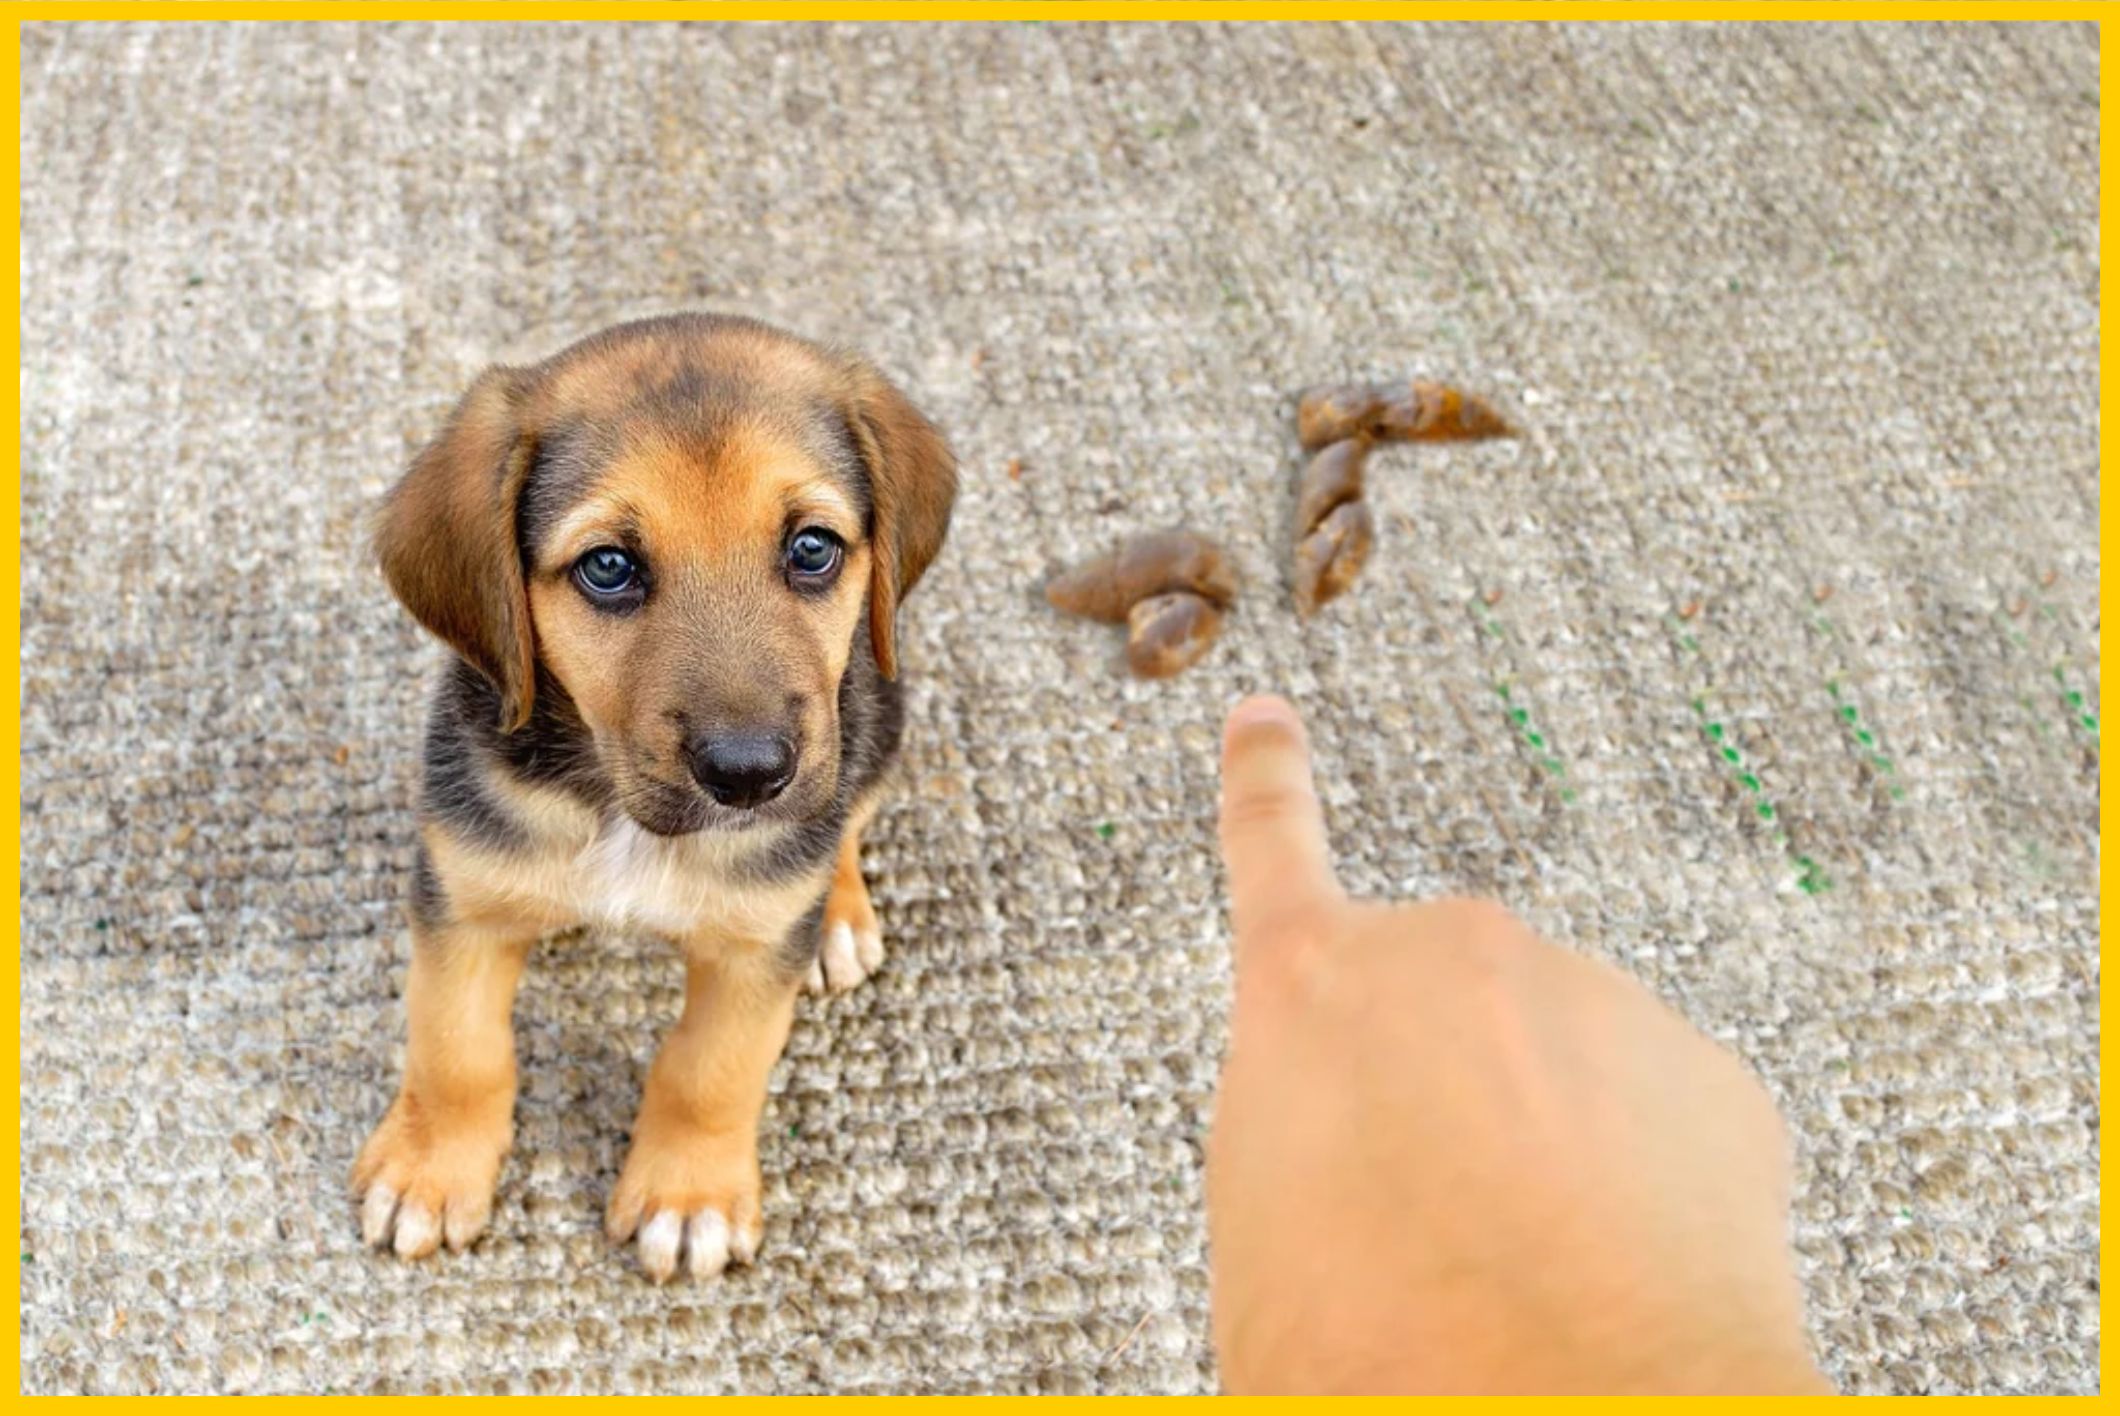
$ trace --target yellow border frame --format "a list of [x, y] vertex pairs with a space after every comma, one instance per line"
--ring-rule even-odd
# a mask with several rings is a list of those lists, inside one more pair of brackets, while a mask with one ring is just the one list
[[[2102, 169], [2120, 128], [2103, 102], [2115, 49], [2109, 21], [2120, 8], [2116, 3], [1996, 3], [1979, 0], [1939, 0], [1935, 3], [1868, 3], [1864, 0], [1739, 0], [1663, 3], [1658, 0], [1490, 0], [1486, 3], [1395, 3], [1390, 0], [1272, 3], [1252, 0], [999, 0], [995, 3], [826, 3], [677, 0], [667, 3], [582, 3], [578, 0], [486, 0], [482, 3], [406, 3], [402, 0], [256, 0], [245, 3], [167, 0], [120, 3], [92, 0], [47, 0], [43, 3], [0, 3], [11, 24], [3, 57], [6, 88], [19, 139], [5, 154], [7, 180], [16, 202], [10, 240], [19, 277], [3, 339], [19, 374], [5, 397], [21, 427], [20, 26], [32, 21], [569, 21], [945, 21], [949, 20], [1148, 21], [1329, 21], [1333, 20], [1851, 22], [1908, 21], [2086, 21], [2100, 24], [2100, 407], [2111, 401], [2115, 381], [2104, 367], [2104, 310], [2110, 303], [2112, 200]], [[5, 463], [4, 483], [17, 508], [16, 531], [4, 539], [9, 647], [18, 667], [16, 713], [5, 721], [5, 776], [18, 802], [5, 868], [12, 893], [20, 900], [21, 792], [20, 439]], [[7, 1061], [14, 1084], [15, 1120], [3, 1143], [17, 1184], [5, 1194], [5, 1215], [20, 1237], [20, 912], [11, 932], [18, 963], [6, 982], [18, 1049]], [[19, 1264], [6, 1270], [16, 1335], [4, 1358], [12, 1390], [21, 1391], [20, 1330], [21, 1273]], [[2110, 900], [2100, 868], [2100, 1071], [2109, 1070], [2115, 1047], [2101, 1025], [2108, 998], [2102, 974], [2102, 909]], [[2102, 1170], [2103, 1105], [2100, 1095], [2100, 1329], [2107, 1327], [2102, 1275], [2107, 1207]], [[2116, 821], [2111, 778], [2100, 760], [2100, 838]], [[2101, 568], [2109, 542], [2100, 497], [2100, 623], [2112, 610]], [[2106, 1345], [2101, 1343], [2100, 1386], [2106, 1384]], [[2100, 421], [2100, 466], [2109, 447]], [[291, 1397], [268, 1400], [301, 1403], [317, 1398]], [[142, 1398], [96, 1398], [103, 1403]]]

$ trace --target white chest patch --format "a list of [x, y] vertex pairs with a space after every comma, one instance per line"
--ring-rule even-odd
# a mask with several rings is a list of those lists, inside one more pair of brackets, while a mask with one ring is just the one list
[[672, 934], [683, 934], [695, 927], [703, 916], [715, 873], [691, 842], [656, 837], [626, 819], [608, 822], [579, 857], [580, 887], [577, 897], [583, 913], [607, 925], [640, 927]]

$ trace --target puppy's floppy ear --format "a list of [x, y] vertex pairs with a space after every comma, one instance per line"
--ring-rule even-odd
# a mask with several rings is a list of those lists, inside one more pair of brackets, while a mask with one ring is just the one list
[[530, 388], [526, 371], [495, 366], [481, 375], [459, 403], [442, 432], [422, 450], [379, 508], [374, 545], [383, 572], [395, 595], [418, 621], [487, 677], [500, 693], [502, 731], [514, 731], [529, 720], [534, 682], [534, 640], [516, 530], [517, 504], [536, 449], [521, 412]]
[[885, 678], [896, 678], [895, 617], [898, 604], [911, 591], [944, 543], [956, 490], [956, 462], [944, 438], [904, 395], [872, 368], [856, 360], [847, 418], [869, 472], [872, 504], [872, 561], [869, 601], [870, 633], [876, 661]]

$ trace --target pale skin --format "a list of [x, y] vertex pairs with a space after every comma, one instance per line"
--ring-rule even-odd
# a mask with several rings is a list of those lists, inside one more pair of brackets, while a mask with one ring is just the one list
[[1396, 905], [1351, 901], [1335, 880], [1301, 721], [1282, 699], [1253, 698], [1232, 712], [1225, 737], [1221, 832], [1236, 935], [1236, 996], [1207, 1169], [1214, 1333], [1225, 1387], [1241, 1393], [1557, 1392], [1820, 1393], [1831, 1390], [1808, 1356], [1786, 1227], [1791, 1165], [1784, 1127], [1763, 1088], [1740, 1064], [1619, 970], [1547, 944], [1496, 904], [1461, 900]]

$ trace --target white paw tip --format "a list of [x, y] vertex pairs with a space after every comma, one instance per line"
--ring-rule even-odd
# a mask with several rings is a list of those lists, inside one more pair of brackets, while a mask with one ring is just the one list
[[832, 926], [826, 935], [821, 950], [821, 962], [826, 983], [832, 991], [837, 992], [852, 988], [862, 980], [863, 975], [857, 955], [853, 930], [848, 924], [841, 922]]
[[451, 1202], [447, 1207], [443, 1219], [443, 1235], [445, 1243], [453, 1251], [460, 1251], [469, 1245], [484, 1229], [490, 1217], [490, 1202], [476, 1205]]
[[417, 1257], [432, 1251], [439, 1237], [440, 1228], [437, 1216], [422, 1204], [408, 1199], [397, 1210], [393, 1248], [400, 1257]]
[[708, 1208], [694, 1215], [686, 1228], [687, 1263], [690, 1274], [697, 1279], [712, 1276], [724, 1271], [731, 1255], [730, 1228], [722, 1213]]
[[732, 1231], [729, 1241], [729, 1255], [731, 1263], [750, 1264], [755, 1260], [761, 1243], [761, 1226], [754, 1222], [749, 1224], [736, 1226]]
[[813, 957], [804, 981], [804, 989], [811, 994], [820, 994], [824, 992], [825, 982], [820, 959]]
[[880, 930], [864, 930], [857, 934], [855, 941], [857, 959], [865, 976], [872, 974], [880, 968], [885, 956], [884, 945]]
[[391, 1221], [396, 1210], [398, 1195], [389, 1185], [378, 1182], [369, 1187], [363, 1199], [361, 1226], [364, 1243], [371, 1247], [383, 1246], [389, 1241]]
[[667, 1279], [674, 1273], [684, 1232], [683, 1217], [674, 1211], [657, 1212], [640, 1230], [638, 1237], [638, 1253], [643, 1268], [659, 1282]]

